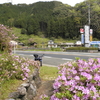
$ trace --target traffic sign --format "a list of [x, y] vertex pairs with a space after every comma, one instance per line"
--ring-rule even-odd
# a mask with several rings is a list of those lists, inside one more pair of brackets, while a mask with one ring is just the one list
[[90, 29], [90, 33], [92, 36], [93, 32], [93, 29]]
[[84, 33], [84, 29], [82, 27], [80, 30], [80, 33]]

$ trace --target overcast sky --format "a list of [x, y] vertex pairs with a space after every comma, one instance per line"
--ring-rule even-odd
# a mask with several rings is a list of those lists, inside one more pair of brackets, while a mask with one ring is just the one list
[[69, 4], [69, 5], [73, 6], [78, 3], [85, 1], [86, 0], [0, 0], [0, 3], [5, 3], [12, 2], [12, 4], [19, 4], [24, 3], [29, 4], [41, 1], [60, 1], [65, 4]]

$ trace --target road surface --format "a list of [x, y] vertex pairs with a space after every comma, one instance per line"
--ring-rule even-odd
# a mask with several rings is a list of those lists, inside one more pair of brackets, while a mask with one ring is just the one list
[[27, 57], [34, 60], [34, 58], [33, 54], [37, 54], [40, 55], [44, 54], [43, 58], [42, 56], [43, 61], [42, 59], [43, 65], [58, 66], [61, 64], [63, 64], [67, 62], [68, 61], [76, 60], [74, 59], [77, 57], [81, 58], [79, 59], [84, 59], [88, 60], [90, 58], [100, 58], [100, 53], [92, 53], [78, 52], [57, 52], [43, 51], [16, 51], [16, 55], [17, 54], [21, 56]]

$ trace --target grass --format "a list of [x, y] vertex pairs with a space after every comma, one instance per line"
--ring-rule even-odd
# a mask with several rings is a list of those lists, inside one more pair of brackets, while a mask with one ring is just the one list
[[[7, 81], [3, 84], [1, 85], [0, 83], [0, 100], [4, 100], [7, 99], [10, 93], [16, 91], [17, 87], [20, 86], [21, 82], [22, 83], [24, 82], [20, 80], [11, 80]], [[40, 68], [40, 75], [41, 79], [46, 80], [53, 80], [58, 76], [57, 72], [58, 74], [58, 68], [57, 67], [53, 67], [43, 66]]]
[[58, 74], [58, 68], [56, 67], [52, 67], [42, 66], [40, 69], [40, 75], [41, 79], [46, 80], [53, 80], [57, 78]]
[[48, 44], [46, 43], [50, 40], [48, 38], [42, 37], [32, 34], [33, 35], [21, 34], [21, 30], [22, 29], [18, 28], [13, 27], [12, 29], [12, 33], [16, 35], [15, 36], [19, 37], [18, 38], [17, 41], [19, 41], [27, 45], [31, 38], [32, 43], [33, 42], [39, 43], [38, 44], [39, 46], [43, 46], [41, 45], [45, 44], [43, 45]]
[[21, 85], [20, 84], [24, 81], [18, 80], [11, 80], [7, 81], [4, 83], [0, 85], [0, 100], [4, 100], [8, 98], [10, 93], [16, 91], [17, 87]]

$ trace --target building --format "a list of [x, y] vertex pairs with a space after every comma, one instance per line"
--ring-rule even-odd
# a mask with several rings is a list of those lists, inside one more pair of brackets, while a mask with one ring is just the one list
[[48, 47], [51, 48], [52, 47], [53, 48], [57, 48], [57, 44], [56, 43], [55, 44], [53, 40], [49, 40], [48, 43]]

